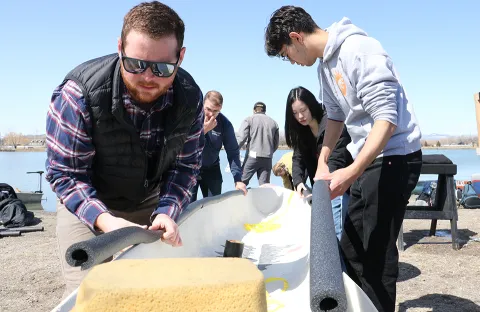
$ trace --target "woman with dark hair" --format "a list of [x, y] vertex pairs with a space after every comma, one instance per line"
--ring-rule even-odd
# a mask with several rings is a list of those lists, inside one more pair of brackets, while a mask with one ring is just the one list
[[[292, 173], [293, 185], [296, 191], [302, 196], [302, 192], [306, 188], [304, 183], [307, 179], [306, 172], [312, 186], [314, 183], [313, 179], [317, 170], [318, 158], [322, 146], [327, 117], [323, 107], [309, 90], [303, 87], [298, 87], [291, 90], [288, 96], [286, 104], [285, 129], [285, 136], [287, 145], [293, 149], [292, 166]], [[330, 172], [346, 167], [353, 162], [352, 158], [346, 147], [351, 140], [345, 126], [343, 132], [332, 153], [329, 159], [328, 164]], [[349, 189], [342, 195], [337, 197], [332, 200], [332, 209], [337, 237], [340, 240], [343, 228], [343, 224], [348, 207]]]

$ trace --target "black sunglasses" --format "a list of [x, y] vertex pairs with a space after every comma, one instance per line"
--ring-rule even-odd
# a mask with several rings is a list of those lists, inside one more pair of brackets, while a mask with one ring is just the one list
[[128, 72], [134, 74], [139, 74], [143, 73], [146, 69], [150, 67], [154, 75], [158, 77], [168, 77], [172, 75], [179, 61], [180, 54], [179, 52], [177, 56], [177, 60], [175, 63], [163, 62], [154, 62], [148, 61], [132, 58], [125, 56], [121, 52], [121, 57], [123, 64], [124, 69]]

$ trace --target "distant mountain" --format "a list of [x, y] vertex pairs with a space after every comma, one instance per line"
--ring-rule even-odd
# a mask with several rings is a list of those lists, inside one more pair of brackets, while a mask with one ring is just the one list
[[36, 139], [39, 140], [44, 140], [46, 139], [46, 135], [44, 134], [40, 134], [36, 135], [32, 134], [27, 134], [29, 135], [24, 135], [24, 137], [30, 140]]

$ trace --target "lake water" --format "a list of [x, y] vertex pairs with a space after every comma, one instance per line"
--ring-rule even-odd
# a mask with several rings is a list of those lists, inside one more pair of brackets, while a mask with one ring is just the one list
[[[0, 152], [0, 182], [7, 183], [13, 187], [25, 191], [33, 191], [38, 190], [38, 174], [26, 174], [27, 171], [45, 171], [46, 152]], [[472, 173], [480, 173], [480, 156], [477, 156], [474, 149], [465, 149], [453, 150], [451, 149], [441, 150], [428, 149], [430, 150], [423, 150], [423, 154], [443, 154], [457, 164], [457, 175], [454, 177], [459, 180], [470, 180]], [[42, 177], [42, 189], [46, 200], [42, 201], [43, 208], [48, 211], [55, 211], [56, 201], [56, 194], [51, 190], [49, 185], [45, 180], [45, 173]], [[223, 179], [223, 191], [234, 190], [233, 177], [229, 172], [224, 172], [227, 165], [227, 159], [225, 151], [222, 150], [220, 154], [221, 164]], [[274, 154], [273, 163], [279, 160], [288, 150], [279, 150]], [[281, 179], [271, 174], [271, 184], [283, 185]], [[255, 176], [250, 182], [249, 187], [258, 187], [258, 182]], [[428, 175], [422, 175], [420, 179], [427, 180], [432, 179], [436, 179], [436, 176]], [[201, 198], [201, 193], [199, 190], [199, 198]]]

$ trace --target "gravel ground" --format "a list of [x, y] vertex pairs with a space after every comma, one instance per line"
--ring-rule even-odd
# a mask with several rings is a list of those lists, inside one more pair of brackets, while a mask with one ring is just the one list
[[[463, 311], [474, 312], [480, 310], [480, 210], [459, 209], [459, 226], [461, 249], [455, 252], [451, 247], [451, 242], [449, 222], [439, 220], [437, 237], [428, 237], [428, 230], [431, 223], [427, 220], [405, 220], [404, 227], [405, 251], [400, 252], [400, 277], [397, 287], [397, 312], [459, 312]], [[40, 223], [44, 228], [43, 232], [24, 233], [19, 237], [10, 237], [0, 238], [0, 262], [2, 266], [2, 283], [0, 283], [0, 312], [33, 311], [49, 311], [59, 303], [64, 287], [56, 251], [55, 228], [55, 213], [35, 211]], [[479, 241], [471, 240], [477, 237]]]
[[0, 262], [2, 266], [2, 283], [0, 283], [0, 312], [15, 311], [50, 311], [60, 300], [64, 287], [56, 251], [55, 227], [56, 223], [55, 214], [43, 211], [34, 211], [36, 218], [40, 219], [39, 225], [44, 226], [44, 231], [38, 232], [24, 233], [18, 237], [8, 237], [0, 238]]

